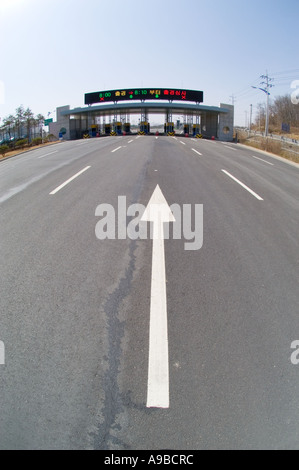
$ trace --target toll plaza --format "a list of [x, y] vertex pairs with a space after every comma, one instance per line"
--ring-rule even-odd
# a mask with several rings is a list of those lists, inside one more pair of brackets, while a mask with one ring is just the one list
[[80, 139], [84, 137], [96, 137], [129, 134], [133, 132], [131, 126], [131, 117], [138, 115], [139, 121], [137, 132], [142, 135], [149, 135], [151, 131], [150, 115], [164, 115], [164, 134], [172, 136], [178, 131], [187, 136], [199, 137], [227, 141], [233, 141], [234, 109], [232, 105], [222, 103], [218, 106], [209, 106], [203, 105], [203, 92], [194, 90], [162, 89], [154, 88], [152, 89], [123, 89], [89, 93], [85, 94], [85, 107], [71, 109], [67, 106], [57, 107], [57, 121], [50, 123], [50, 133], [57, 135], [64, 129], [64, 139], [69, 140]]

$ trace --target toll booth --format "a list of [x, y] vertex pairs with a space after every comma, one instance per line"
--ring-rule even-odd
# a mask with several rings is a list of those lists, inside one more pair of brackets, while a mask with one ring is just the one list
[[105, 124], [105, 135], [110, 135], [111, 133], [111, 124]]
[[95, 136], [99, 135], [99, 126], [96, 124], [92, 125], [91, 126], [91, 137], [97, 137]]
[[147, 121], [143, 121], [141, 122], [140, 123], [140, 134], [147, 135], [145, 134], [149, 134], [150, 130], [150, 125]]
[[128, 134], [129, 133], [131, 133], [130, 124], [131, 123], [124, 123], [123, 127], [123, 131]]
[[184, 124], [184, 134], [188, 134], [189, 136], [190, 130], [189, 124]]
[[194, 137], [201, 134], [200, 127], [200, 125], [196, 124], [194, 124], [193, 127], [193, 135]]
[[166, 124], [165, 122], [164, 130], [165, 128], [165, 133], [169, 135], [173, 135], [175, 134], [174, 127], [174, 123], [172, 122], [167, 122]]
[[122, 133], [122, 123], [120, 122], [114, 122], [113, 126], [113, 130], [116, 135], [121, 135]]

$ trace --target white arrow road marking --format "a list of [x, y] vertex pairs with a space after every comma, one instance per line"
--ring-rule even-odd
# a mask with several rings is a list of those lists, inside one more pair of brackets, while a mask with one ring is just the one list
[[153, 222], [153, 239], [152, 262], [151, 289], [150, 320], [149, 355], [148, 372], [147, 407], [169, 408], [169, 369], [168, 346], [167, 311], [166, 285], [165, 264], [164, 237], [163, 223], [176, 221], [158, 184], [140, 221], [149, 221]]
[[5, 346], [3, 342], [4, 341], [0, 341], [0, 365], [5, 365]]

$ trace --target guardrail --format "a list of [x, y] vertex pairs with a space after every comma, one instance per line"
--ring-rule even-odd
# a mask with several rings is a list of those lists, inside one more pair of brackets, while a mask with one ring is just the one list
[[[268, 134], [268, 138], [282, 142], [287, 143], [293, 144], [295, 145], [299, 145], [299, 139], [294, 139], [290, 138], [280, 135], [272, 134]], [[248, 133], [248, 137], [252, 137], [257, 136], [266, 138], [265, 133], [256, 131], [251, 131], [243, 129], [240, 129], [236, 128], [237, 131], [247, 132]]]

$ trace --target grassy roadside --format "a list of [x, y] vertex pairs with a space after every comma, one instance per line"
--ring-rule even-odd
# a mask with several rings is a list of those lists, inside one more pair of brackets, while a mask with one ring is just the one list
[[247, 132], [242, 132], [238, 131], [238, 142], [251, 147], [269, 152], [296, 163], [299, 163], [299, 149], [298, 145], [293, 145], [289, 143], [282, 142], [273, 140], [271, 138], [267, 138], [259, 136], [251, 135], [249, 138]]
[[56, 141], [54, 142], [49, 142], [31, 147], [28, 147], [16, 149], [12, 149], [6, 152], [4, 155], [0, 154], [0, 161], [5, 160], [8, 158], [24, 153], [34, 150], [49, 146], [59, 142], [60, 141]]

